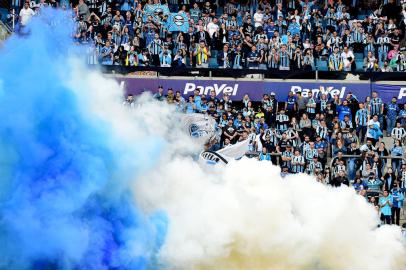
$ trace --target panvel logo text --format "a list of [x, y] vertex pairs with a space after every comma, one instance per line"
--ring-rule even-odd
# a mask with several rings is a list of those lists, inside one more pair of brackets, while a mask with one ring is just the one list
[[221, 94], [225, 94], [233, 96], [235, 96], [237, 93], [239, 85], [238, 84], [234, 84], [233, 86], [226, 84], [219, 84], [215, 83], [212, 85], [204, 86], [200, 86], [194, 83], [186, 83], [185, 86], [183, 94], [187, 95], [194, 94], [192, 93], [196, 90], [200, 90], [200, 94], [209, 95], [212, 90], [214, 90], [217, 96]]
[[300, 92], [301, 92], [303, 97], [308, 97], [309, 92], [311, 91], [314, 95], [318, 95], [319, 91], [323, 94], [329, 94], [332, 96], [339, 95], [340, 98], [344, 98], [346, 93], [346, 88], [347, 87], [343, 86], [339, 88], [335, 88], [334, 86], [326, 86], [328, 87], [321, 86], [318, 88], [309, 88], [298, 86], [291, 86], [291, 91], [295, 93]]
[[405, 97], [406, 97], [406, 87], [401, 87], [399, 91], [398, 100], [400, 100]]

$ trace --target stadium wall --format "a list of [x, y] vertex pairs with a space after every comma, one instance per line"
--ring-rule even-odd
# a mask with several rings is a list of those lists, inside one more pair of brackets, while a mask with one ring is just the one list
[[371, 91], [378, 91], [382, 99], [386, 102], [390, 101], [392, 97], [397, 97], [400, 103], [406, 103], [406, 82], [381, 82], [359, 81], [308, 80], [269, 80], [241, 79], [219, 78], [203, 78], [181, 77], [160, 77], [148, 78], [121, 76], [115, 76], [127, 93], [137, 95], [145, 91], [155, 91], [161, 84], [166, 91], [169, 87], [175, 91], [179, 90], [184, 97], [191, 96], [196, 88], [203, 89], [203, 94], [209, 94], [211, 90], [215, 90], [218, 97], [222, 97], [224, 93], [230, 94], [232, 100], [241, 100], [245, 94], [248, 94], [252, 100], [256, 101], [260, 100], [265, 93], [275, 92], [280, 100], [285, 99], [290, 91], [296, 92], [301, 91], [305, 98], [311, 90], [314, 94], [318, 94], [319, 92], [337, 94], [342, 98], [346, 96], [350, 92], [357, 97], [360, 101], [371, 95]]

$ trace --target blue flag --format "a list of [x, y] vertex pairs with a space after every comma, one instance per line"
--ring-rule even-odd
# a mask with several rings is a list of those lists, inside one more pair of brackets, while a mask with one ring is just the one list
[[187, 15], [184, 13], [171, 13], [168, 19], [168, 31], [171, 32], [178, 31], [182, 32], [187, 33], [189, 28], [189, 23]]
[[156, 4], [152, 5], [150, 4], [146, 4], [143, 10], [144, 12], [143, 21], [146, 22], [148, 17], [151, 16], [153, 17], [153, 20], [158, 21], [158, 16], [161, 12], [165, 15], [169, 15], [170, 13], [169, 9], [167, 5], [160, 4]]

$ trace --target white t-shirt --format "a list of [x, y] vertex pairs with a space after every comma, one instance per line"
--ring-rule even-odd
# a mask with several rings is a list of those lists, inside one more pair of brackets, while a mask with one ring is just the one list
[[347, 59], [350, 57], [353, 59], [355, 59], [354, 55], [352, 51], [348, 51], [347, 53], [343, 52], [342, 52], [341, 56], [343, 59], [344, 68], [345, 68], [347, 72], [348, 70], [346, 69], [351, 69], [350, 61]]
[[216, 24], [212, 22], [210, 22], [209, 24], [208, 22], [206, 29], [207, 27], [207, 31], [209, 32], [210, 37], [212, 37], [214, 33], [218, 30], [219, 30], [219, 26]]
[[25, 9], [24, 7], [20, 12], [19, 15], [21, 19], [21, 25], [26, 26], [29, 21], [31, 18], [31, 17], [35, 15], [34, 11], [30, 8]]
[[255, 27], [257, 27], [262, 26], [263, 22], [263, 17], [264, 17], [263, 13], [255, 13], [254, 16]]

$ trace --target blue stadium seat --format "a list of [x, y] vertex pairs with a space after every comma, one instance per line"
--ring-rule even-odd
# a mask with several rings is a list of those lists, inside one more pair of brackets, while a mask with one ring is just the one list
[[358, 20], [363, 20], [368, 16], [364, 14], [360, 14], [357, 16]]
[[218, 68], [218, 66], [217, 59], [212, 57], [210, 58], [209, 59], [209, 68]]
[[326, 60], [317, 60], [317, 63], [316, 63], [318, 67], [318, 70], [321, 71], [328, 71], [328, 65]]
[[355, 59], [358, 60], [356, 59], [360, 60], [359, 59], [363, 60], [364, 56], [363, 58], [363, 53], [354, 53]]
[[361, 60], [357, 59], [355, 61], [356, 66], [356, 70], [359, 71], [363, 71], [363, 66], [364, 62], [361, 58]]
[[5, 23], [7, 22], [7, 18], [8, 10], [4, 8], [0, 8], [0, 16], [1, 20]]

